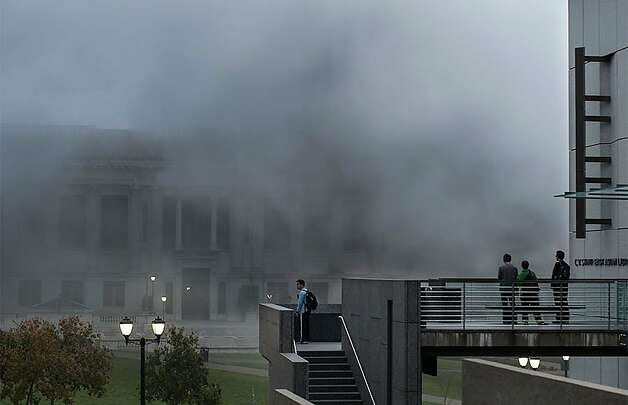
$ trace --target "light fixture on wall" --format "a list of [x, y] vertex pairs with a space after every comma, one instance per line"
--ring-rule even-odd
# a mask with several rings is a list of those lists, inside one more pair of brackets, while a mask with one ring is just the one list
[[562, 357], [563, 361], [568, 361], [570, 360], [570, 356], [566, 355], [565, 355], [563, 356]]
[[528, 357], [519, 357], [518, 359], [519, 365], [523, 368], [525, 368], [527, 366], [529, 359]]
[[540, 366], [541, 361], [540, 358], [530, 358], [529, 360], [530, 366], [533, 370], [537, 370]]

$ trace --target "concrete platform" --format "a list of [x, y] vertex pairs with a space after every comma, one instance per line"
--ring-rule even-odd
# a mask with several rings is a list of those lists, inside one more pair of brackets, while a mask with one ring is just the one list
[[305, 344], [297, 344], [297, 353], [302, 351], [306, 352], [321, 351], [338, 351], [342, 350], [342, 346], [340, 342], [313, 342]]

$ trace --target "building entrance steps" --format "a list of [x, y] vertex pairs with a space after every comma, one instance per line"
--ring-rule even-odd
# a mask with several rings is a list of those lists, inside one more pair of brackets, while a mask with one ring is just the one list
[[339, 342], [329, 342], [297, 345], [298, 355], [305, 359], [309, 362], [308, 371], [308, 400], [318, 405], [362, 405], [361, 396], [347, 358]]

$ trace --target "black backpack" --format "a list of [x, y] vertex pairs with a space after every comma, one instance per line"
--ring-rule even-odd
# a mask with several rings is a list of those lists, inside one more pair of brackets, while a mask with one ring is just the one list
[[317, 309], [318, 303], [316, 296], [310, 291], [309, 290], [306, 292], [305, 305], [307, 311], [313, 311]]

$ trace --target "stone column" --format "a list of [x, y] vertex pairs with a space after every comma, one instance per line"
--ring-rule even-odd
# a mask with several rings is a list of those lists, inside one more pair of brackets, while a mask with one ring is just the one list
[[176, 242], [175, 246], [176, 250], [182, 250], [183, 246], [182, 235], [182, 202], [180, 197], [177, 197], [176, 204]]
[[210, 232], [211, 238], [210, 247], [213, 251], [217, 249], [217, 197], [213, 197], [215, 198], [210, 198]]

